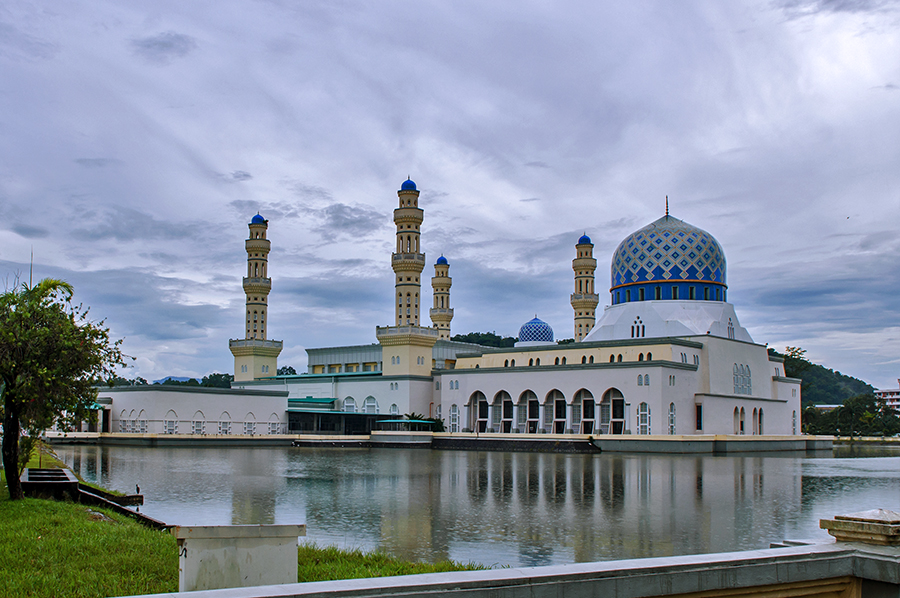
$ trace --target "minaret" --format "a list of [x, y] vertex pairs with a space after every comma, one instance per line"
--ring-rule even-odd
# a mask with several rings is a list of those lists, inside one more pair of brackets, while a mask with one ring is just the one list
[[594, 291], [594, 274], [597, 262], [592, 256], [593, 245], [590, 238], [586, 234], [581, 237], [576, 245], [576, 257], [572, 263], [575, 276], [575, 291], [571, 296], [571, 304], [574, 310], [574, 338], [576, 342], [582, 341], [595, 325], [595, 311], [599, 301], [599, 297]]
[[438, 329], [420, 327], [420, 298], [421, 288], [420, 277], [425, 265], [425, 255], [420, 252], [420, 227], [423, 220], [423, 210], [418, 207], [419, 192], [412, 180], [406, 179], [398, 192], [399, 207], [394, 210], [394, 221], [397, 227], [396, 238], [396, 250], [392, 255], [392, 266], [395, 278], [394, 306], [395, 326], [376, 327], [376, 336], [382, 347], [382, 370], [385, 375], [406, 375], [429, 376], [432, 369], [432, 349], [439, 336]]
[[277, 372], [277, 357], [282, 349], [282, 341], [266, 341], [266, 331], [268, 326], [267, 309], [267, 298], [271, 288], [271, 280], [268, 276], [267, 267], [267, 259], [272, 244], [266, 238], [268, 221], [257, 213], [249, 224], [249, 238], [244, 242], [247, 253], [247, 275], [243, 279], [243, 287], [245, 294], [245, 336], [243, 340], [229, 340], [229, 347], [235, 358], [235, 381], [244, 381], [262, 377], [275, 376]]
[[420, 291], [421, 289], [420, 278], [425, 262], [425, 255], [420, 252], [420, 229], [423, 218], [423, 210], [418, 207], [419, 192], [412, 180], [406, 179], [398, 192], [399, 207], [394, 210], [394, 221], [397, 227], [396, 238], [396, 251], [392, 255], [392, 267], [395, 274], [396, 326], [406, 325], [419, 326]]
[[438, 258], [434, 266], [436, 275], [432, 278], [433, 297], [434, 305], [430, 312], [430, 317], [434, 326], [439, 332], [439, 339], [450, 340], [450, 323], [453, 317], [453, 310], [450, 306], [450, 288], [452, 284], [452, 278], [448, 276], [449, 266], [447, 259], [443, 255]]

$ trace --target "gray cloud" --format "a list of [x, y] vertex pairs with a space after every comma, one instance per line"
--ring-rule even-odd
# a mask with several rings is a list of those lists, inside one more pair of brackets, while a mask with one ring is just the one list
[[168, 31], [151, 36], [131, 40], [131, 46], [134, 53], [150, 62], [158, 64], [168, 64], [177, 58], [181, 58], [187, 55], [198, 47], [196, 40], [190, 36], [172, 31]]
[[23, 60], [32, 61], [52, 58], [58, 51], [57, 45], [41, 39], [22, 31], [10, 23], [0, 22], [0, 56], [16, 60]]
[[50, 235], [50, 231], [47, 229], [42, 227], [23, 224], [12, 225], [11, 230], [21, 236], [27, 238], [35, 239], [40, 238], [44, 238]]
[[250, 180], [254, 177], [249, 173], [244, 171], [239, 170], [231, 173], [232, 180], [241, 181], [245, 181]]
[[323, 222], [312, 230], [320, 233], [326, 240], [333, 241], [339, 238], [366, 236], [387, 226], [387, 220], [386, 215], [363, 205], [348, 205], [341, 203], [336, 203], [319, 210], [310, 211]]
[[151, 215], [135, 209], [120, 206], [97, 207], [83, 214], [84, 221], [71, 230], [71, 235], [77, 239], [93, 241], [111, 239], [118, 241], [130, 241], [154, 239], [183, 239], [196, 236], [204, 230], [193, 223], [171, 222], [158, 219]]

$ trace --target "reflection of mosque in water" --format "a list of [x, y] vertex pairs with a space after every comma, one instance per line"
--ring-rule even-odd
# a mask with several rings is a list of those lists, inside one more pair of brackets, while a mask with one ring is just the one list
[[311, 542], [383, 550], [405, 558], [431, 561], [446, 558], [465, 561], [528, 565], [755, 549], [790, 535], [799, 508], [813, 509], [819, 495], [809, 496], [797, 459], [780, 457], [624, 455], [582, 455], [381, 449], [359, 450], [134, 449], [121, 447], [75, 446], [61, 448], [61, 454], [74, 470], [85, 477], [124, 491], [138, 479], [149, 500], [141, 511], [170, 523], [200, 524], [305, 522]]

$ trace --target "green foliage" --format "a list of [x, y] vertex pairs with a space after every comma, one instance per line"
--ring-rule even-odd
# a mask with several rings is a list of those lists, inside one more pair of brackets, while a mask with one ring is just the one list
[[489, 347], [497, 347], [501, 348], [508, 347], [513, 347], [517, 341], [517, 338], [511, 337], [501, 337], [494, 332], [481, 333], [479, 332], [472, 332], [467, 334], [453, 336], [450, 340], [461, 342], [471, 343]]
[[438, 418], [428, 418], [421, 414], [413, 412], [404, 415], [403, 417], [409, 420], [417, 420], [420, 422], [429, 422], [427, 423], [409, 423], [410, 431], [423, 431], [444, 432], [445, 428], [443, 420]]
[[574, 338], [570, 338], [566, 339], [561, 339], [557, 341], [557, 345], [562, 345], [571, 344], [575, 342]]
[[854, 436], [891, 436], [900, 433], [900, 417], [872, 394], [863, 394], [845, 400], [841, 406], [829, 411], [823, 411], [813, 406], [807, 407], [803, 413], [804, 432], [815, 434]]
[[[119, 341], [110, 342], [109, 331], [102, 322], [90, 322], [86, 308], [71, 305], [72, 287], [63, 281], [46, 279], [33, 286], [23, 285], [0, 294], [0, 378], [3, 384], [3, 463], [8, 472], [18, 468], [20, 431], [24, 429], [32, 436], [36, 436], [55, 423], [64, 429], [93, 416], [92, 408], [97, 392], [93, 382], [98, 379], [112, 379], [118, 366], [124, 365]], [[7, 481], [12, 499], [23, 498], [18, 476], [12, 476]]]
[[863, 381], [810, 362], [805, 357], [806, 350], [796, 347], [786, 347], [784, 354], [780, 353], [770, 348], [768, 354], [784, 357], [784, 370], [787, 377], [802, 379], [801, 390], [802, 403], [804, 406], [818, 404], [841, 404], [847, 399], [859, 395], [872, 393], [875, 388]]
[[106, 382], [107, 385], [111, 387], [143, 386], [147, 385], [149, 384], [147, 380], [141, 377], [136, 377], [132, 379], [127, 379], [116, 375]]
[[487, 568], [473, 563], [463, 564], [448, 560], [435, 563], [418, 563], [400, 560], [382, 552], [364, 552], [360, 550], [342, 550], [335, 547], [320, 548], [313, 544], [303, 544], [299, 545], [298, 554], [299, 565], [298, 572], [298, 582], [325, 581], [339, 579], [350, 579], [470, 570], [478, 570]]
[[231, 384], [235, 378], [230, 374], [212, 373], [203, 377], [199, 385], [205, 387], [228, 388], [231, 388]]
[[284, 366], [277, 369], [277, 375], [297, 375], [296, 369], [291, 366]]
[[18, 470], [18, 475], [21, 476], [32, 457], [33, 452], [40, 442], [38, 437], [32, 436], [26, 436], [20, 436], [19, 443]]
[[231, 374], [212, 373], [205, 376], [199, 381], [195, 378], [191, 378], [187, 380], [179, 380], [169, 377], [164, 380], [159, 384], [163, 385], [178, 386], [201, 387], [230, 388], [234, 378]]

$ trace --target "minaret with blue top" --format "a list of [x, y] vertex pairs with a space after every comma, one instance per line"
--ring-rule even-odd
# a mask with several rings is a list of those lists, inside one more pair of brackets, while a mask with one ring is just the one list
[[453, 310], [450, 306], [450, 289], [453, 281], [449, 275], [449, 262], [442, 254], [437, 260], [434, 266], [435, 275], [432, 279], [433, 297], [433, 307], [430, 311], [430, 317], [434, 326], [439, 332], [439, 339], [450, 340], [450, 326], [453, 316]]
[[597, 261], [592, 257], [593, 245], [590, 238], [585, 234], [578, 241], [576, 245], [576, 257], [571, 264], [575, 274], [575, 288], [570, 300], [574, 313], [574, 340], [578, 342], [582, 341], [594, 327], [596, 315], [596, 308], [599, 303], [599, 296], [595, 293], [594, 284]]
[[235, 381], [245, 381], [263, 377], [275, 376], [277, 372], [277, 358], [282, 349], [282, 341], [272, 341], [266, 340], [268, 325], [267, 300], [271, 287], [271, 280], [268, 276], [267, 266], [271, 243], [266, 237], [268, 221], [258, 214], [251, 219], [249, 226], [249, 238], [244, 242], [247, 253], [247, 271], [242, 283], [246, 298], [245, 305], [245, 338], [241, 340], [229, 340], [229, 347], [235, 358]]
[[418, 376], [430, 376], [432, 367], [432, 349], [439, 336], [438, 329], [420, 326], [421, 294], [421, 276], [425, 263], [425, 254], [420, 251], [420, 231], [423, 220], [423, 211], [418, 205], [419, 192], [414, 181], [408, 178], [398, 192], [399, 206], [394, 211], [394, 221], [396, 225], [396, 250], [392, 254], [392, 267], [395, 278], [394, 306], [395, 326], [376, 327], [376, 336], [382, 347], [382, 370], [385, 375]]

